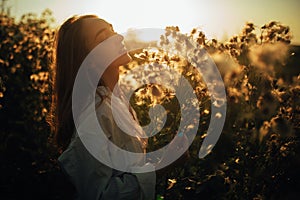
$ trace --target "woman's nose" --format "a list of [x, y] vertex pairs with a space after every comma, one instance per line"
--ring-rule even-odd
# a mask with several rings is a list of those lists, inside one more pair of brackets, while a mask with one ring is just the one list
[[116, 36], [118, 41], [122, 42], [124, 40], [124, 36], [117, 33]]

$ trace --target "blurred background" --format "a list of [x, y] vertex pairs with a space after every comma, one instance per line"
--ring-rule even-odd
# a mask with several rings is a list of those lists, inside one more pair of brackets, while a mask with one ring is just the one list
[[[133, 61], [122, 68], [124, 74], [138, 65], [156, 62], [166, 64], [177, 69], [190, 81], [200, 102], [201, 119], [196, 138], [190, 148], [190, 159], [157, 180], [157, 199], [298, 199], [300, 192], [299, 120], [300, 116], [300, 47], [299, 0], [278, 1], [252, 1], [222, 0], [202, 1], [191, 0], [185, 1], [97, 1], [57, 0], [51, 1], [31, 0], [27, 1], [15, 0], [0, 0], [0, 123], [0, 157], [1, 161], [0, 180], [1, 199], [72, 199], [75, 189], [62, 173], [56, 160], [60, 153], [52, 143], [53, 138], [47, 120], [51, 104], [52, 47], [55, 31], [64, 20], [74, 14], [94, 13], [113, 24], [116, 31], [123, 32], [140, 28], [160, 28], [185, 34], [210, 53], [218, 68], [225, 83], [227, 95], [227, 116], [221, 137], [210, 155], [200, 160], [197, 156], [209, 123], [211, 104], [206, 85], [201, 82], [201, 75], [197, 74], [192, 65], [182, 58], [143, 48], [131, 53]], [[177, 99], [165, 87], [154, 85], [145, 85], [136, 92], [131, 101], [142, 125], [149, 123], [148, 109], [159, 102], [169, 112], [166, 124], [159, 134], [149, 139], [149, 151], [165, 145], [172, 139], [178, 127], [180, 116]]]

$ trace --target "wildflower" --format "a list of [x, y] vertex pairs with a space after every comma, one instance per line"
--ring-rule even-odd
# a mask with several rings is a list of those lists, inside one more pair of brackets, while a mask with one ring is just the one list
[[287, 120], [282, 117], [278, 116], [274, 117], [270, 120], [270, 125], [273, 132], [280, 134], [280, 136], [284, 136], [289, 137], [293, 135], [293, 131], [290, 125]]
[[289, 48], [287, 44], [279, 42], [275, 44], [273, 44], [253, 45], [250, 49], [248, 56], [252, 65], [256, 67], [262, 72], [266, 73], [269, 75], [274, 76], [274, 67], [278, 65], [283, 65], [285, 60], [287, 57]]
[[193, 28], [195, 29], [192, 29], [191, 34], [192, 35], [196, 33], [197, 29]]
[[211, 55], [210, 55], [213, 59], [220, 72], [222, 77], [226, 77], [224, 76], [231, 73], [234, 71], [238, 72], [240, 67], [238, 63], [233, 58], [229, 53], [225, 53], [225, 52], [223, 53], [215, 53]]
[[259, 108], [260, 113], [257, 113], [260, 115], [261, 119], [265, 120], [269, 119], [276, 114], [277, 110], [277, 109], [279, 105], [278, 99], [277, 99], [272, 95], [273, 94], [269, 92], [262, 95], [258, 98], [257, 105], [256, 103], [258, 110]]
[[259, 132], [259, 141], [262, 142], [265, 137], [270, 133], [270, 123], [268, 121], [264, 121], [263, 125], [260, 127]]
[[151, 87], [152, 91], [152, 95], [156, 97], [160, 97], [162, 95], [162, 91], [156, 86], [154, 85]]

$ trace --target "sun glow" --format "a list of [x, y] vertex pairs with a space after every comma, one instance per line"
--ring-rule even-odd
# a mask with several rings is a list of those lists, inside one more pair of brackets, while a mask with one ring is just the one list
[[[131, 28], [165, 28], [165, 26], [169, 26], [174, 25], [182, 27], [182, 29], [190, 31], [196, 24], [200, 25], [197, 21], [198, 16], [197, 11], [194, 7], [194, 0], [190, 1], [181, 1], [177, 0], [167, 1], [155, 0], [147, 1], [133, 0], [121, 1], [111, 0], [107, 1], [92, 0], [88, 1], [80, 1], [81, 7], [75, 10], [80, 13], [94, 13], [105, 19], [114, 25], [115, 29], [120, 32], [124, 32]], [[70, 14], [74, 14], [74, 8], [72, 13], [63, 12], [59, 12], [62, 19], [66, 18]]]
[[209, 39], [214, 38], [221, 40], [227, 39], [232, 36], [239, 33], [247, 21], [251, 21], [256, 25], [261, 26], [273, 20], [281, 22], [286, 25], [290, 26], [294, 36], [292, 42], [300, 45], [300, 39], [299, 14], [298, 10], [300, 3], [296, 0], [290, 0], [288, 4], [284, 1], [272, 0], [260, 1], [262, 0], [245, 1], [229, 0], [225, 1], [221, 0], [155, 0], [148, 1], [134, 0], [88, 0], [84, 1], [78, 0], [56, 0], [48, 1], [32, 0], [29, 5], [27, 1], [19, 0], [11, 1], [12, 10], [19, 18], [22, 14], [30, 12], [40, 13], [46, 8], [52, 10], [57, 23], [60, 24], [67, 18], [75, 14], [80, 14], [93, 13], [113, 24], [116, 31], [120, 33], [127, 32], [128, 29], [157, 28], [163, 29], [167, 26], [179, 26], [182, 33], [188, 33], [194, 28], [200, 28]]

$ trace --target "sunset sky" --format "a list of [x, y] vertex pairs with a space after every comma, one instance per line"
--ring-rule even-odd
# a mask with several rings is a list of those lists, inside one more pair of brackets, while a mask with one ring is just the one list
[[166, 26], [178, 25], [183, 33], [189, 32], [194, 28], [199, 26], [209, 38], [214, 38], [223, 39], [239, 33], [246, 21], [254, 22], [256, 25], [261, 26], [273, 20], [281, 22], [286, 25], [290, 26], [294, 37], [291, 42], [295, 44], [300, 44], [300, 10], [300, 0], [254, 0], [250, 1], [234, 0], [154, 0], [147, 1], [141, 0], [68, 0], [54, 0], [50, 1], [42, 0], [10, 0], [6, 3], [11, 7], [11, 13], [18, 17], [25, 13], [32, 12], [39, 14], [46, 8], [51, 9], [58, 25], [68, 17], [75, 14], [93, 13], [113, 24], [116, 31], [121, 33], [125, 32], [130, 28], [163, 28]]

